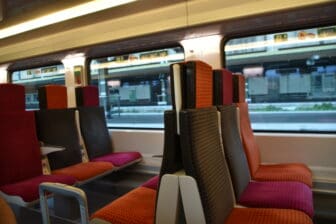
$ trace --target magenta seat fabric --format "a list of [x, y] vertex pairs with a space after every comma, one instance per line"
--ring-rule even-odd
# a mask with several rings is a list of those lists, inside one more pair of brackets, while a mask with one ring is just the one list
[[35, 129], [35, 121], [33, 112], [18, 111], [14, 112], [1, 113], [0, 118], [0, 186], [20, 181], [37, 176], [42, 175], [42, 171], [40, 150]]
[[150, 188], [156, 190], [158, 189], [159, 179], [159, 175], [155, 176], [150, 179], [140, 186]]
[[0, 187], [0, 190], [5, 193], [9, 195], [12, 195], [19, 196], [26, 202], [30, 202], [38, 199], [39, 197], [39, 191], [38, 193], [39, 185], [43, 182], [53, 182], [62, 183], [70, 185], [73, 185], [76, 181], [77, 180], [73, 177], [64, 175], [39, 175], [41, 176], [33, 177], [33, 178], [18, 182], [11, 184], [4, 185]]
[[302, 183], [298, 182], [250, 182], [242, 194], [238, 202], [242, 205], [249, 207], [270, 208], [283, 208], [299, 210], [304, 212], [312, 218], [314, 213], [313, 204], [312, 191], [308, 186]]
[[0, 96], [4, 96], [0, 98], [0, 111], [3, 112], [24, 111], [25, 109], [25, 91], [24, 86], [15, 84], [3, 83], [5, 84], [0, 84]]
[[129, 163], [138, 159], [142, 158], [141, 154], [138, 152], [115, 152], [103, 156], [97, 157], [91, 160], [92, 161], [99, 161], [110, 162], [115, 166], [120, 167], [125, 165]]

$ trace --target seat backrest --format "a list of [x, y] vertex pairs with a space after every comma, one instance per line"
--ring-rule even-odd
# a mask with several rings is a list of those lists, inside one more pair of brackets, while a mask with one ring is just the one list
[[233, 96], [232, 79], [232, 74], [229, 70], [223, 69], [216, 69], [218, 70], [213, 70], [213, 105], [231, 105], [233, 101], [232, 100]]
[[233, 102], [236, 103], [240, 103], [245, 102], [246, 98], [245, 100], [245, 79], [243, 75], [241, 74], [233, 74], [232, 78], [233, 90]]
[[196, 179], [200, 193], [202, 203], [207, 224], [215, 224], [224, 223], [233, 208], [234, 203], [234, 199], [232, 186], [229, 171], [224, 156], [223, 148], [221, 142], [221, 137], [219, 133], [219, 128], [217, 110], [216, 108], [205, 108], [201, 109], [193, 109], [181, 111], [181, 146], [183, 158], [183, 164], [187, 175], [191, 176]]
[[240, 132], [244, 149], [248, 162], [251, 175], [253, 176], [258, 169], [260, 164], [260, 154], [259, 149], [254, 137], [253, 131], [251, 125], [248, 109], [248, 105], [245, 101], [245, 79], [243, 75], [233, 74], [233, 85], [234, 93], [233, 100], [236, 105], [239, 108]]
[[63, 109], [68, 107], [67, 96], [67, 89], [65, 86], [57, 85], [47, 85], [42, 87], [38, 88], [38, 92], [39, 104], [40, 109]]
[[25, 109], [25, 91], [24, 86], [20, 85], [7, 83], [2, 83], [4, 84], [0, 84], [0, 112], [4, 112], [9, 111], [7, 112], [18, 111], [24, 111]]
[[[81, 149], [76, 120], [75, 109], [67, 109], [67, 92], [66, 87], [62, 86], [50, 85], [46, 87], [41, 87], [42, 90], [39, 89], [38, 93], [43, 95], [41, 97], [45, 99], [42, 104], [43, 105], [39, 111], [35, 111], [37, 133], [39, 140], [46, 144], [54, 145], [64, 147], [65, 150], [53, 152], [54, 153], [47, 154], [51, 170], [62, 168], [82, 162]], [[60, 93], [56, 98], [55, 93]], [[50, 93], [52, 97], [48, 97]]]
[[212, 67], [206, 63], [201, 61], [189, 61], [184, 63], [172, 64], [171, 67], [171, 72], [172, 94], [173, 108], [178, 110], [181, 106], [181, 109], [192, 108], [196, 108], [209, 107], [213, 102], [213, 95], [212, 97], [213, 86]]
[[76, 103], [77, 107], [97, 106], [99, 106], [99, 91], [97, 86], [89, 85], [91, 86], [80, 87], [76, 87], [75, 91], [76, 95]]
[[239, 132], [237, 125], [237, 108], [233, 105], [228, 106], [219, 106], [218, 109], [220, 113], [221, 121], [221, 131], [224, 149], [225, 157], [229, 167], [236, 198], [238, 200], [245, 189], [249, 183], [251, 178], [248, 165], [247, 159], [240, 139]]
[[[36, 134], [34, 113], [29, 111], [25, 111], [25, 100], [24, 87], [16, 84], [0, 84], [0, 154], [0, 185], [8, 184], [34, 177], [42, 174], [41, 158], [39, 145]], [[15, 95], [16, 99], [9, 100], [3, 98], [12, 98]]]
[[81, 133], [84, 140], [88, 155], [90, 159], [91, 159], [108, 154], [112, 152], [113, 148], [105, 117], [104, 107], [99, 107], [98, 87], [94, 86], [87, 86], [83, 87], [76, 87], [76, 94], [77, 108], [79, 112], [79, 117]]

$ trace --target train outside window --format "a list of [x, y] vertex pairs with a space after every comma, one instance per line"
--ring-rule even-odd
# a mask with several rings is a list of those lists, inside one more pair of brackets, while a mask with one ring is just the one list
[[336, 132], [336, 26], [322, 27], [285, 32], [231, 39], [227, 41], [224, 47], [226, 67], [234, 73], [240, 73], [246, 77], [246, 98], [249, 105], [249, 111], [253, 129], [259, 131], [319, 132]]
[[65, 70], [63, 64], [58, 64], [56, 65], [22, 70], [13, 71], [11, 77], [12, 83], [23, 85], [25, 86], [25, 92], [26, 110], [32, 110], [39, 109], [38, 92], [39, 87], [51, 84], [61, 85], [65, 85]]
[[92, 59], [90, 62], [90, 84], [98, 86], [99, 91], [100, 103], [105, 109], [105, 113], [109, 127], [120, 128], [163, 128], [163, 112], [172, 108], [171, 103], [171, 99], [169, 73], [171, 63], [180, 62], [184, 60], [184, 54], [182, 46], [157, 50], [114, 56]]

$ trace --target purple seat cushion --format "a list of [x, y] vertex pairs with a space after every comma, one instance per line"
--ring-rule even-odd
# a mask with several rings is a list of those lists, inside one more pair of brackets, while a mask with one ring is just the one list
[[72, 185], [77, 181], [74, 177], [63, 175], [42, 175], [36, 177], [19, 182], [0, 186], [0, 190], [6, 194], [8, 195], [19, 196], [26, 202], [31, 202], [38, 199], [39, 197], [39, 184], [43, 182], [50, 182], [61, 183], [65, 184]]
[[310, 188], [306, 185], [302, 183], [298, 182], [250, 182], [243, 193], [238, 201], [239, 204], [249, 207], [277, 208], [281, 208], [301, 210], [311, 217], [313, 217], [313, 203], [312, 192]]
[[102, 156], [93, 159], [90, 161], [100, 161], [109, 162], [113, 164], [115, 166], [120, 167], [128, 164], [138, 159], [142, 158], [141, 154], [138, 152], [115, 152], [113, 153], [112, 153]]
[[156, 190], [158, 189], [159, 179], [159, 175], [155, 176], [150, 179], [140, 186], [150, 188]]

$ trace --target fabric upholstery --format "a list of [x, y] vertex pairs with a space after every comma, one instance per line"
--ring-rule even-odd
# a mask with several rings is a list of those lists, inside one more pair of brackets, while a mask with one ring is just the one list
[[99, 210], [92, 215], [90, 219], [96, 218], [104, 220], [114, 224], [154, 224], [154, 216], [156, 196], [156, 191], [152, 189], [144, 187], [138, 187], [125, 195], [117, 199]]
[[260, 154], [258, 146], [254, 138], [253, 130], [252, 130], [248, 112], [248, 108], [247, 103], [243, 102], [245, 103], [238, 103], [236, 104], [240, 111], [240, 126], [242, 141], [246, 156], [248, 160], [250, 170], [252, 177], [255, 174], [259, 167], [260, 162]]
[[312, 174], [309, 168], [304, 164], [297, 163], [285, 164], [264, 165], [260, 165], [260, 154], [259, 149], [254, 137], [250, 122], [248, 111], [248, 107], [247, 103], [238, 103], [236, 104], [240, 111], [240, 120], [241, 132], [242, 140], [244, 148], [248, 161], [252, 179], [264, 181], [298, 181], [306, 184], [312, 188]]
[[205, 109], [193, 109], [181, 111], [181, 146], [183, 158], [183, 163], [185, 168], [186, 174], [195, 178], [197, 182], [205, 215], [206, 223], [223, 223], [231, 212], [234, 203], [233, 192], [229, 171], [226, 163], [220, 138], [217, 114], [216, 108]]
[[83, 138], [87, 151], [90, 160], [95, 158], [109, 154], [113, 152], [112, 144], [109, 132], [107, 128], [106, 120], [105, 119], [104, 108], [100, 107], [78, 107], [79, 114], [80, 126]]
[[36, 125], [37, 129], [38, 139], [44, 143], [47, 144], [65, 147], [65, 150], [55, 152], [48, 154], [48, 158], [51, 170], [59, 169], [82, 162], [81, 149], [76, 123], [75, 116], [75, 109], [59, 109], [57, 110], [41, 110], [35, 112], [36, 120]]
[[75, 89], [76, 97], [76, 103], [77, 107], [88, 106], [99, 106], [99, 94], [98, 87], [96, 86], [94, 86], [90, 85], [92, 86], [78, 87]]
[[7, 112], [18, 111], [24, 111], [25, 109], [25, 90], [24, 86], [15, 84], [3, 83], [4, 84], [0, 84], [0, 96], [4, 96], [0, 98], [0, 112], [4, 112], [9, 111]]
[[224, 223], [235, 224], [274, 223], [312, 223], [310, 217], [303, 212], [289, 209], [274, 209], [252, 208], [233, 208], [234, 202], [230, 174], [225, 160], [219, 132], [217, 113], [216, 109], [212, 108], [206, 109], [191, 109], [181, 111], [181, 145], [184, 165], [187, 175], [194, 177], [198, 185], [205, 216], [206, 223], [211, 224]]
[[[9, 195], [18, 196], [19, 196], [26, 202], [31, 202], [37, 200], [39, 197], [39, 185], [43, 182], [50, 182], [61, 183], [69, 185], [73, 185], [76, 181], [74, 177], [66, 175], [41, 175], [39, 176], [33, 177], [29, 179], [24, 180], [14, 183], [4, 185], [0, 186], [0, 191], [1, 191]], [[39, 164], [41, 167], [40, 163]]]
[[132, 162], [142, 158], [142, 155], [138, 152], [114, 152], [103, 156], [97, 157], [91, 160], [91, 161], [98, 162], [96, 161], [103, 162], [108, 162], [112, 164], [117, 167], [121, 167], [129, 164], [132, 163]]
[[251, 178], [250, 174], [247, 160], [239, 135], [237, 124], [237, 118], [236, 107], [233, 105], [229, 106], [221, 106], [217, 108], [220, 112], [221, 122], [221, 131], [224, 149], [225, 156], [229, 167], [231, 176], [236, 198], [240, 198], [241, 195], [250, 182]]
[[182, 159], [182, 157], [180, 145], [180, 139], [177, 133], [176, 111], [165, 111], [164, 116], [164, 143], [163, 156], [160, 173], [160, 178], [165, 174], [171, 174], [176, 172], [183, 168]]
[[212, 105], [213, 101], [213, 86], [212, 67], [209, 65], [201, 61], [190, 61], [186, 63], [186, 81], [184, 86], [181, 87], [187, 91], [186, 98], [186, 108], [197, 108], [208, 107]]
[[157, 190], [158, 188], [159, 180], [160, 176], [159, 175], [155, 176], [150, 179], [140, 186], [150, 188], [154, 190]]
[[303, 183], [295, 182], [250, 182], [250, 175], [247, 160], [240, 139], [237, 125], [236, 106], [230, 106], [218, 107], [221, 114], [221, 129], [225, 155], [229, 167], [237, 201], [243, 206], [252, 207], [262, 207], [295, 209], [300, 210], [312, 217], [313, 215], [313, 204], [312, 193], [309, 187]]
[[245, 79], [243, 75], [241, 74], [234, 74], [232, 78], [233, 80], [233, 102], [236, 103], [241, 103], [245, 102]]
[[310, 187], [312, 187], [312, 174], [310, 170], [306, 165], [299, 163], [285, 163], [281, 164], [269, 164], [265, 165], [261, 164], [258, 169], [257, 171], [252, 178], [255, 180], [262, 181], [296, 181], [301, 182], [305, 184]]
[[0, 197], [0, 223], [5, 224], [16, 224], [16, 219], [14, 214], [11, 208], [10, 207], [3, 198]]
[[47, 86], [40, 87], [38, 90], [39, 103], [40, 109], [63, 109], [67, 108], [68, 105], [67, 100], [67, 89], [65, 86], [57, 85], [45, 85]]
[[80, 163], [66, 167], [60, 169], [52, 170], [52, 174], [69, 175], [76, 178], [79, 181], [84, 181], [104, 173], [113, 169], [113, 165], [111, 163], [105, 162], [87, 162], [85, 163]]
[[39, 144], [36, 135], [34, 113], [22, 111], [22, 112], [1, 113], [0, 118], [0, 177], [0, 185], [9, 184], [13, 183], [37, 176], [42, 175], [41, 161]]
[[311, 189], [306, 185], [302, 183], [298, 182], [250, 182], [241, 196], [238, 201], [238, 203], [244, 206], [250, 207], [269, 208], [282, 208], [299, 210], [305, 213], [311, 217], [313, 217], [314, 212], [313, 205], [313, 198]]
[[216, 105], [231, 105], [233, 101], [232, 100], [233, 96], [232, 79], [232, 73], [229, 71], [225, 69], [216, 69], [218, 70], [213, 70], [213, 98], [213, 104]]
[[226, 224], [313, 224], [313, 223], [309, 216], [302, 212], [294, 210], [288, 209], [277, 209], [255, 208], [234, 208], [232, 212], [225, 223]]

